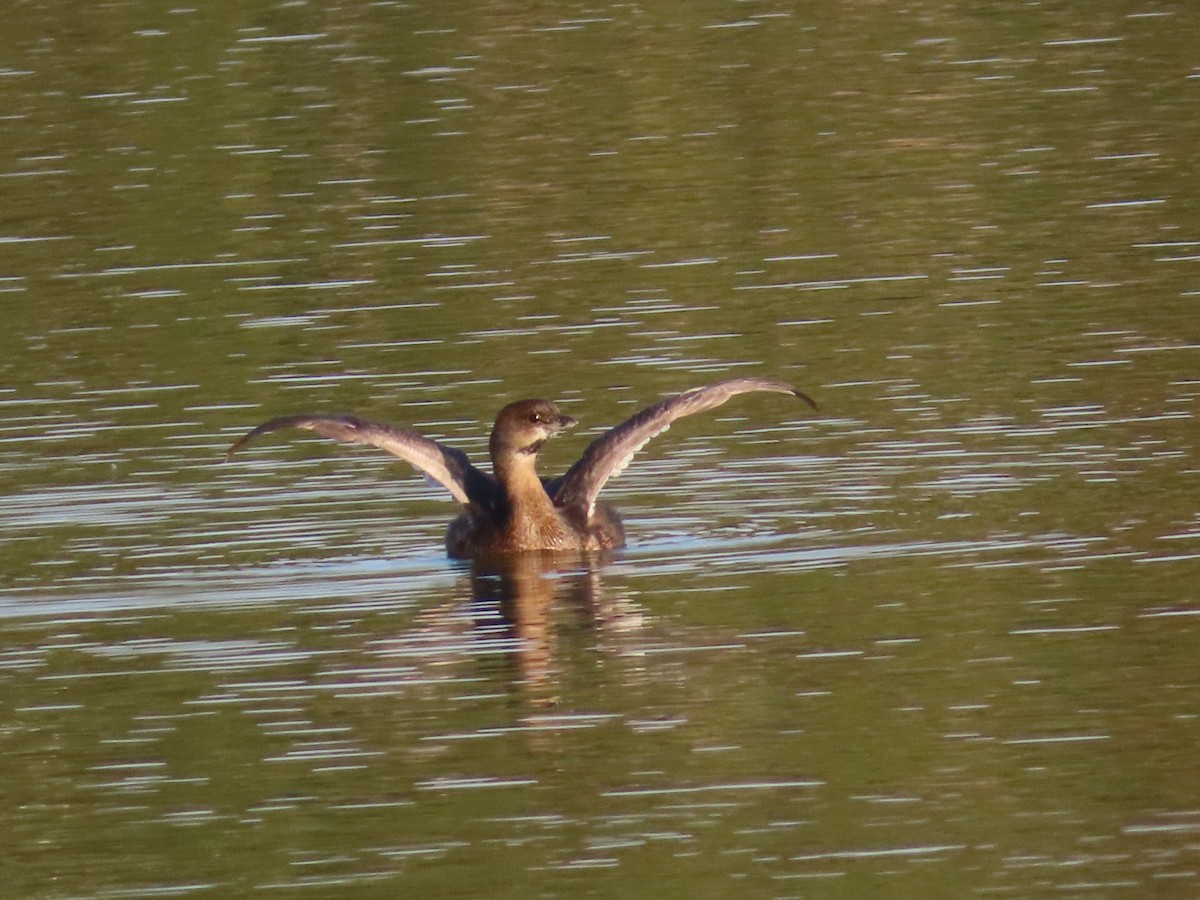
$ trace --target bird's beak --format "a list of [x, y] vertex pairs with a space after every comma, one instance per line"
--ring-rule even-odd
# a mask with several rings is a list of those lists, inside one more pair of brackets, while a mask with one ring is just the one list
[[565, 415], [560, 414], [558, 418], [557, 427], [556, 431], [560, 431], [568, 429], [578, 424], [577, 420], [575, 418]]

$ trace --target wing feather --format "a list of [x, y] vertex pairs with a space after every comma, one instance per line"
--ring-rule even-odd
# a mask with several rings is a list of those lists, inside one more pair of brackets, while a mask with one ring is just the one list
[[804, 401], [815, 410], [817, 406], [811, 398], [786, 383], [765, 379], [744, 378], [725, 381], [693, 389], [665, 399], [641, 411], [596, 439], [563, 477], [550, 485], [556, 506], [591, 516], [599, 493], [608, 480], [619, 475], [647, 442], [667, 430], [675, 420], [719, 407], [733, 397], [747, 392], [766, 391], [790, 394]]
[[279, 417], [261, 424], [233, 443], [225, 454], [227, 459], [249, 442], [264, 434], [286, 428], [301, 428], [343, 442], [374, 446], [408, 462], [432, 480], [446, 488], [458, 502], [467, 505], [474, 503], [488, 508], [493, 504], [497, 489], [492, 478], [472, 465], [464, 453], [428, 438], [413, 430], [400, 428], [347, 415], [300, 414]]

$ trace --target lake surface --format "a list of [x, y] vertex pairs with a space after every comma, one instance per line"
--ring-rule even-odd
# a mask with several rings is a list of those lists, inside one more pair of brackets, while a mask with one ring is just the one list
[[[1185, 4], [841, 4], [814, 10], [768, 1], [649, 5], [235, 4], [24, 7], [6, 19], [0, 86], [0, 798], [6, 837], [0, 875], [12, 897], [272, 896], [285, 897], [1194, 897], [1200, 894], [1200, 232], [1200, 11]], [[561, 472], [594, 436], [666, 394], [742, 374], [786, 379], [817, 398], [820, 415], [784, 395], [754, 394], [672, 427], [604, 491], [624, 514], [630, 548], [589, 565], [526, 558], [495, 572], [445, 560], [441, 534], [456, 505], [387, 454], [295, 434], [269, 436], [227, 463], [224, 447], [260, 420], [293, 411], [346, 412], [420, 429], [483, 460], [492, 416], [508, 400], [549, 396], [582, 424], [542, 453], [544, 471]]]

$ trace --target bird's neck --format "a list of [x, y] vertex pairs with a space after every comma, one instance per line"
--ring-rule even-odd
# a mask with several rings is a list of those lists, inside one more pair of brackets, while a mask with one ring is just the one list
[[493, 471], [510, 509], [518, 514], [544, 508], [549, 510], [553, 505], [536, 471], [536, 454], [518, 451], [501, 450], [493, 453]]

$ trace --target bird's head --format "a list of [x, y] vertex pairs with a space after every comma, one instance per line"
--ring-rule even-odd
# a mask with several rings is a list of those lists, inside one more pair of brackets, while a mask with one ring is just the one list
[[514, 402], [504, 407], [497, 416], [490, 439], [490, 448], [494, 457], [498, 453], [512, 454], [517, 453], [534, 457], [548, 439], [577, 424], [575, 419], [560, 412], [558, 406], [551, 401], [533, 399]]

